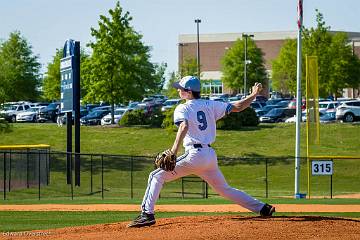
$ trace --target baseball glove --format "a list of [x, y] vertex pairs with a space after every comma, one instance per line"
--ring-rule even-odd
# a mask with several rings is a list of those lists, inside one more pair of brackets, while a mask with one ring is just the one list
[[159, 168], [160, 168], [166, 171], [172, 171], [175, 169], [176, 163], [176, 155], [169, 149], [168, 149], [163, 152], [158, 154], [156, 157], [154, 162], [156, 167]]

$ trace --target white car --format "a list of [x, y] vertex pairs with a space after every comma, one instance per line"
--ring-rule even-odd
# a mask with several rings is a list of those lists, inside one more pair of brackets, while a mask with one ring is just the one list
[[[289, 118], [285, 120], [285, 123], [296, 123], [297, 119], [295, 114], [294, 116]], [[306, 122], [306, 111], [302, 111], [301, 122]]]
[[339, 102], [337, 101], [322, 101], [320, 102], [319, 103], [319, 112], [325, 113], [326, 112], [334, 112], [336, 111], [336, 107], [339, 106]]
[[35, 122], [37, 121], [37, 117], [38, 113], [41, 108], [45, 108], [45, 106], [40, 106], [36, 107], [32, 107], [27, 110], [28, 111], [21, 112], [16, 115], [16, 122]]
[[[123, 115], [128, 111], [128, 108], [116, 108], [114, 112], [114, 123], [117, 124], [118, 124]], [[111, 113], [110, 113], [106, 115], [101, 119], [101, 125], [111, 125]]]
[[6, 120], [10, 121], [11, 122], [16, 122], [16, 117], [18, 113], [24, 112], [30, 108], [30, 105], [28, 104], [15, 104], [13, 105], [6, 105], [4, 106], [4, 110], [0, 111], [0, 114], [3, 114]]
[[360, 119], [360, 100], [352, 100], [354, 101], [350, 101], [344, 102], [336, 108], [336, 120], [341, 120], [344, 122], [352, 122], [356, 120]]
[[180, 104], [180, 103], [182, 99], [170, 99], [166, 100], [163, 104], [162, 109], [161, 107], [161, 111], [165, 111], [172, 108], [173, 107], [179, 104]]

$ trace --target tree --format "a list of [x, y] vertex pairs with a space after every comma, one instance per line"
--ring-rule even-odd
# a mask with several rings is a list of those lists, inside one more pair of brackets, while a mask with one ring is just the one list
[[99, 22], [99, 29], [91, 28], [91, 35], [95, 38], [95, 42], [89, 44], [93, 51], [91, 58], [84, 67], [87, 71], [84, 77], [84, 83], [87, 93], [84, 98], [85, 102], [92, 102], [105, 101], [110, 103], [112, 107], [112, 114], [113, 116], [114, 104], [126, 102], [136, 99], [140, 99], [143, 95], [153, 89], [157, 89], [162, 83], [156, 79], [156, 75], [155, 66], [149, 61], [150, 57], [150, 48], [142, 43], [142, 35], [136, 32], [130, 24], [132, 18], [128, 12], [124, 13], [118, 1], [115, 8], [109, 10], [110, 18], [101, 15]]
[[40, 64], [38, 61], [38, 56], [35, 56], [32, 51], [32, 47], [24, 37], [23, 38], [18, 30], [14, 32], [10, 33], [9, 39], [1, 44], [0, 49], [0, 99], [2, 102], [7, 101], [12, 101], [27, 100], [32, 101], [37, 99], [38, 95], [37, 87], [39, 86], [39, 76]]
[[60, 85], [61, 78], [60, 73], [60, 59], [62, 58], [63, 54], [63, 53], [62, 49], [57, 49], [54, 57], [52, 62], [48, 64], [47, 69], [46, 75], [43, 80], [43, 97], [47, 100], [59, 100], [60, 98], [60, 90], [61, 92]]
[[[64, 49], [61, 48], [57, 49], [52, 61], [48, 64], [47, 69], [46, 75], [43, 80], [43, 98], [50, 101], [59, 100], [60, 98], [61, 86], [60, 63], [61, 58], [63, 58], [63, 50]], [[80, 53], [80, 82], [82, 82], [82, 77], [85, 73], [83, 67], [88, 57], [89, 57], [85, 52], [83, 48], [81, 48]], [[85, 89], [81, 88], [81, 96], [85, 96], [84, 90]], [[80, 83], [81, 87], [84, 84]]]
[[185, 57], [184, 63], [180, 65], [180, 74], [179, 78], [181, 78], [185, 76], [197, 76], [198, 69], [197, 66], [197, 62], [196, 58], [187, 57], [186, 59]]
[[[349, 44], [348, 36], [344, 33], [340, 33], [330, 34], [330, 26], [325, 26], [325, 22], [322, 14], [316, 9], [316, 18], [317, 24], [316, 28], [303, 29], [303, 34], [302, 61], [305, 65], [305, 56], [317, 56], [318, 60], [319, 97], [327, 97], [330, 95], [341, 96], [343, 87], [358, 87], [360, 83], [360, 62], [358, 57], [352, 54], [352, 50]], [[272, 76], [274, 89], [280, 90], [283, 93], [287, 91], [296, 93], [296, 59], [297, 51], [296, 40], [287, 40], [283, 46], [278, 57], [273, 62], [273, 72]], [[302, 79], [305, 79], [305, 67], [302, 67]], [[304, 90], [305, 81], [302, 81], [302, 89]]]
[[160, 93], [163, 89], [165, 83], [165, 79], [164, 75], [166, 70], [167, 65], [166, 63], [163, 63], [159, 64], [154, 64], [155, 72], [154, 76], [155, 84], [155, 88], [151, 89], [149, 89], [149, 93], [152, 94]]
[[[178, 98], [179, 96], [177, 89], [173, 88], [172, 85], [174, 82], [179, 81], [182, 77], [187, 76], [197, 76], [197, 61], [195, 58], [187, 57], [184, 61], [184, 63], [180, 65], [180, 72], [171, 72], [169, 76], [169, 80], [167, 83], [165, 93], [169, 98]], [[204, 81], [203, 79], [202, 82]]]
[[294, 39], [287, 39], [282, 47], [278, 56], [272, 63], [272, 78], [273, 80], [272, 85], [273, 89], [275, 89], [283, 93], [290, 93], [288, 92], [296, 93], [296, 84], [297, 76], [296, 67], [297, 61], [296, 57], [297, 45], [297, 41]]
[[[232, 89], [243, 89], [244, 85], [244, 53], [245, 39], [238, 39], [234, 44], [225, 54], [222, 60], [223, 70], [223, 75], [222, 80], [226, 86]], [[248, 39], [247, 46], [247, 59], [251, 61], [251, 63], [247, 65], [247, 86], [252, 86], [256, 82], [264, 83], [267, 77], [266, 70], [264, 64], [263, 54], [260, 48], [257, 47], [255, 43], [252, 39]]]
[[179, 81], [180, 76], [174, 72], [171, 72], [169, 77], [170, 77], [168, 82], [167, 83], [165, 94], [170, 98], [178, 98], [179, 96], [179, 95], [176, 88], [172, 87], [172, 85], [174, 82]]

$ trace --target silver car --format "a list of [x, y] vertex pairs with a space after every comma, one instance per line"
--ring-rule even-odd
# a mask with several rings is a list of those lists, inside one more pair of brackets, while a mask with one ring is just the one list
[[37, 121], [37, 117], [38, 113], [41, 108], [45, 108], [45, 106], [41, 106], [37, 107], [32, 107], [27, 110], [28, 111], [21, 112], [16, 115], [16, 122], [35, 122]]
[[336, 108], [336, 118], [337, 120], [341, 120], [344, 122], [352, 122], [360, 119], [360, 100], [351, 100], [353, 101], [348, 101], [344, 102]]
[[[115, 109], [114, 114], [114, 120], [115, 124], [119, 124], [118, 123], [122, 117], [128, 110], [127, 108], [117, 108], [119, 109]], [[101, 125], [110, 125], [111, 123], [111, 113], [110, 113], [106, 115], [101, 119]]]

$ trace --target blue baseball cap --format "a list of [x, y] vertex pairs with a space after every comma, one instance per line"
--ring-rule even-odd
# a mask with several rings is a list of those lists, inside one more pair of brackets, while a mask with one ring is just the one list
[[177, 89], [189, 90], [195, 92], [200, 92], [201, 90], [201, 85], [200, 81], [197, 77], [193, 76], [184, 76], [180, 81], [176, 82], [174, 82], [172, 86]]

